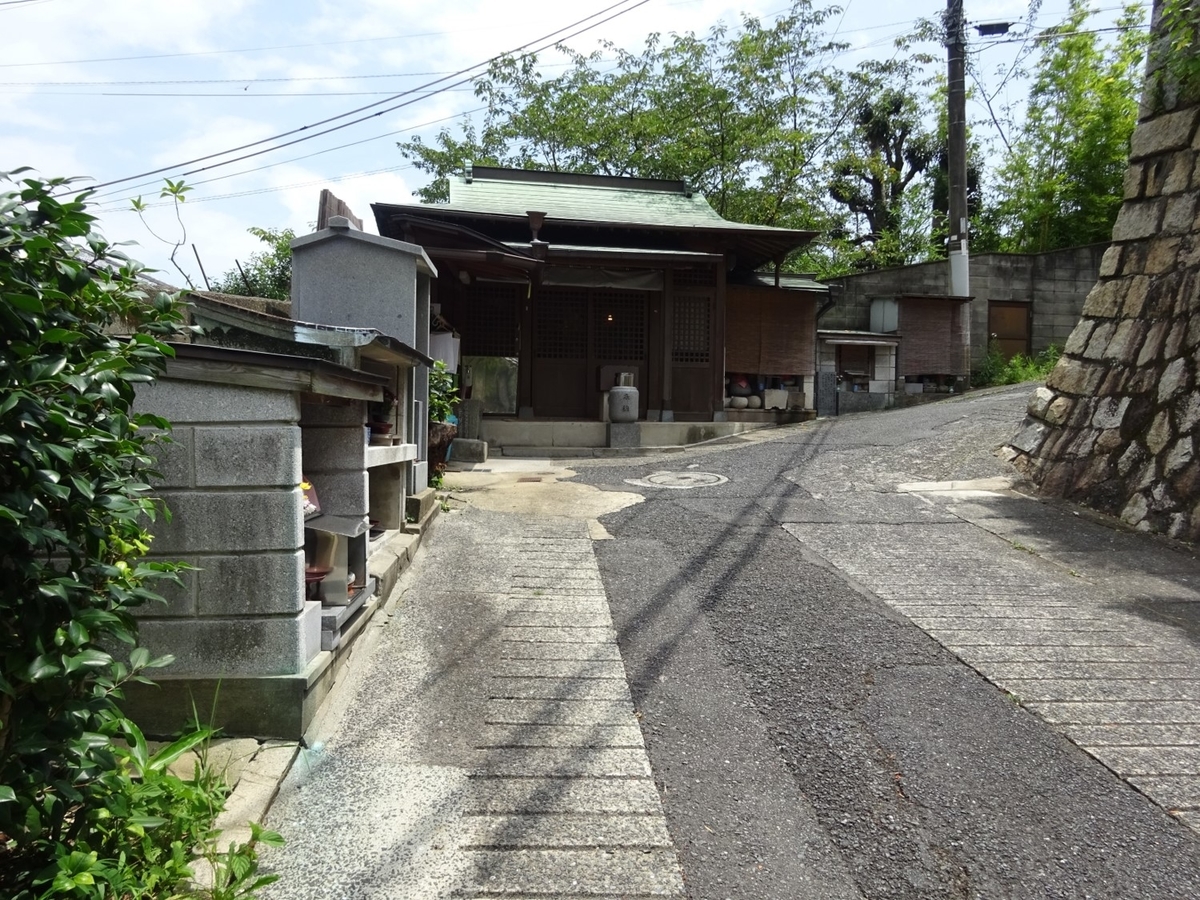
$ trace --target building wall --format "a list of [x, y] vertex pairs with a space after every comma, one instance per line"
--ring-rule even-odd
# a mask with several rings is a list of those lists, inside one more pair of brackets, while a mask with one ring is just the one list
[[947, 375], [964, 376], [969, 374], [970, 352], [968, 317], [969, 313], [968, 304], [940, 299], [924, 299], [904, 298], [899, 301], [899, 329], [902, 339], [898, 347], [897, 375], [907, 377], [926, 375]]
[[[1032, 352], [1037, 353], [1051, 344], [1064, 345], [1078, 320], [1086, 297], [1095, 281], [1106, 245], [1096, 244], [1036, 254], [980, 254], [971, 258], [970, 293], [974, 297], [969, 310], [971, 368], [977, 368], [986, 352], [989, 337], [988, 302], [994, 300], [1032, 303]], [[830, 281], [843, 289], [834, 307], [819, 321], [822, 329], [869, 329], [870, 307], [872, 298], [912, 294], [945, 295], [950, 291], [949, 264], [940, 260], [910, 266], [867, 272]]]

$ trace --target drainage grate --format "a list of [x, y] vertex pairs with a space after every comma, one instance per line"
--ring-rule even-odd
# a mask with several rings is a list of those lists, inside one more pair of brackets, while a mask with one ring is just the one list
[[540, 483], [543, 479], [540, 477], [521, 477], [517, 479], [517, 483]]

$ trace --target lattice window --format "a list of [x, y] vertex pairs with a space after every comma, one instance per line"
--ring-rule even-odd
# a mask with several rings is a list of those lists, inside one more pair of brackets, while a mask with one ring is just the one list
[[518, 352], [518, 300], [525, 290], [523, 285], [490, 283], [475, 283], [463, 290], [463, 302], [459, 305], [455, 324], [462, 334], [462, 355], [498, 357], [515, 357]]
[[711, 321], [711, 307], [710, 298], [706, 295], [690, 295], [684, 294], [674, 297], [672, 322], [673, 326], [673, 339], [672, 358], [675, 363], [707, 364], [710, 360]]
[[535, 342], [535, 356], [540, 359], [584, 359], [587, 355], [587, 325], [588, 291], [581, 289], [543, 289], [537, 293], [534, 314]]
[[596, 290], [592, 292], [594, 332], [594, 355], [597, 360], [642, 360], [645, 355], [645, 340], [647, 295], [643, 292]]
[[712, 266], [701, 265], [693, 268], [679, 268], [674, 270], [673, 280], [675, 287], [713, 287], [716, 283], [716, 269]]

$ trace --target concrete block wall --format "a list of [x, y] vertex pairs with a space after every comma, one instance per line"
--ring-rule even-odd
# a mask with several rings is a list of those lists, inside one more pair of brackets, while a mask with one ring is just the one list
[[837, 356], [836, 345], [830, 344], [819, 340], [817, 354], [817, 368], [818, 372], [823, 372], [836, 373], [837, 369]]
[[[1107, 245], [1099, 244], [1035, 254], [982, 253], [971, 258], [969, 292], [974, 299], [968, 313], [972, 369], [980, 365], [989, 340], [988, 301], [1014, 301], [1032, 303], [1032, 351], [1036, 354], [1051, 344], [1063, 345], [1080, 317], [1085, 299], [1099, 273], [1101, 258]], [[869, 329], [871, 298], [912, 294], [945, 295], [949, 293], [949, 264], [936, 261], [864, 273], [833, 280], [844, 288], [836, 306], [820, 320], [821, 329]]]
[[1078, 322], [1087, 296], [1099, 276], [1103, 256], [1108, 244], [1094, 244], [1086, 246], [1041, 254], [1031, 257], [1032, 266], [1030, 276], [1032, 288], [1030, 296], [1036, 298], [1033, 311], [1031, 343], [1033, 352], [1037, 353], [1052, 344], [1062, 347]]
[[[874, 362], [873, 381], [889, 382], [894, 386], [897, 377], [896, 372], [897, 355], [895, 346], [875, 346], [874, 351]], [[892, 390], [892, 386], [885, 389]], [[873, 386], [872, 391], [877, 390]]]
[[344, 405], [306, 403], [301, 404], [300, 430], [304, 464], [304, 476], [315, 486], [323, 514], [359, 518], [369, 513], [369, 491], [366, 457], [368, 442], [366, 430], [366, 405], [361, 402]]
[[840, 296], [835, 296], [837, 304], [820, 319], [818, 328], [832, 330], [868, 330], [870, 326], [870, 308], [872, 299], [899, 295], [903, 293], [940, 295], [947, 293], [949, 281], [948, 262], [931, 262], [909, 266], [884, 269], [833, 279], [830, 283], [842, 287]]
[[163, 416], [174, 424], [173, 441], [158, 449], [161, 494], [172, 513], [170, 521], [155, 521], [151, 557], [185, 561], [196, 568], [185, 576], [183, 586], [166, 590], [167, 606], [150, 606], [138, 612], [143, 642], [156, 653], [172, 653], [177, 661], [161, 674], [166, 678], [197, 676], [270, 676], [300, 673], [319, 650], [319, 605], [305, 602], [300, 472], [301, 446], [298, 399], [291, 392], [166, 379], [138, 390], [137, 408]]
[[1132, 137], [1123, 204], [1114, 227], [1113, 242], [1104, 255], [1099, 279], [1087, 297], [1082, 317], [1066, 344], [1064, 355], [1044, 386], [1031, 397], [1026, 421], [1009, 446], [1014, 464], [1046, 493], [1074, 499], [1120, 517], [1129, 525], [1191, 541], [1200, 540], [1200, 297], [1200, 96], [1182, 97], [1162, 66], [1163, 55], [1152, 53], [1141, 118]]

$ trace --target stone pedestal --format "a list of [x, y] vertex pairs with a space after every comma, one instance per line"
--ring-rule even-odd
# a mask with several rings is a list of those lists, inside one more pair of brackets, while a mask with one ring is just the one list
[[458, 437], [470, 440], [479, 440], [481, 436], [482, 401], [477, 399], [461, 400], [458, 405]]
[[641, 446], [641, 428], [639, 424], [635, 423], [610, 423], [607, 427], [607, 446], [615, 448], [632, 448]]

